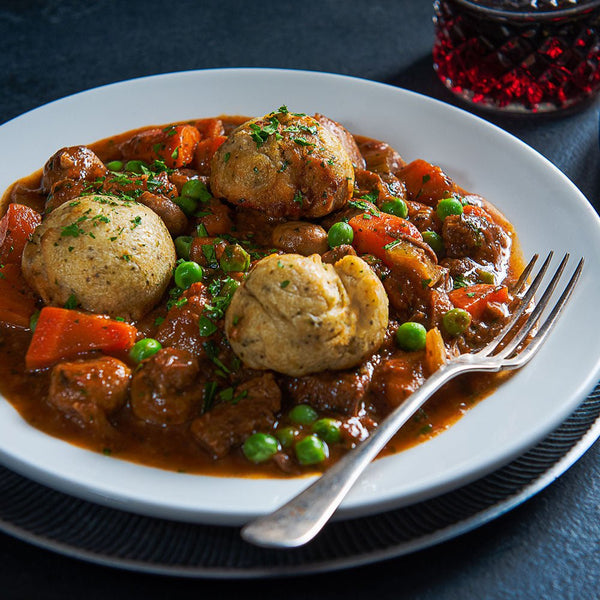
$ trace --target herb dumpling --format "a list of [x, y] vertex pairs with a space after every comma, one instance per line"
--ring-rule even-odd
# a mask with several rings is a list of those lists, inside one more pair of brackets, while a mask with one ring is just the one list
[[248, 366], [255, 369], [269, 369], [292, 376], [297, 376], [329, 370], [346, 369], [359, 364], [382, 345], [388, 323], [388, 298], [380, 280], [363, 260], [356, 256], [345, 256], [333, 265], [322, 263], [319, 254], [306, 257], [295, 254], [269, 256], [258, 262], [234, 295], [226, 314], [225, 327], [228, 340], [235, 353]]
[[314, 218], [323, 216], [346, 205], [352, 194], [354, 183], [354, 170], [351, 160], [340, 139], [312, 117], [290, 113], [283, 106], [280, 111], [246, 122], [233, 131], [218, 150], [212, 160], [210, 181], [213, 194], [234, 204], [259, 210], [273, 217]]
[[88, 311], [134, 320], [141, 317], [158, 303], [169, 283], [176, 259], [173, 241], [160, 217], [144, 205], [103, 195], [89, 195], [66, 202], [48, 214], [37, 228], [23, 251], [22, 267], [25, 278], [46, 304], [60, 306], [77, 306]]

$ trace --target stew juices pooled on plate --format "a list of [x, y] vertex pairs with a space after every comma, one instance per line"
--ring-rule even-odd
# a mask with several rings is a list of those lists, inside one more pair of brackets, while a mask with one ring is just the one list
[[[497, 333], [512, 311], [511, 289], [522, 267], [511, 225], [485, 198], [465, 192], [439, 168], [419, 158], [408, 163], [386, 143], [354, 135], [325, 116], [293, 113], [284, 106], [261, 118], [220, 117], [140, 129], [86, 146], [62, 148], [49, 158], [42, 171], [16, 182], [5, 194], [0, 229], [0, 390], [31, 425], [75, 444], [118, 457], [168, 469], [207, 474], [287, 476], [322, 470], [368, 435], [385, 416], [449, 358], [481, 347]], [[441, 390], [388, 445], [387, 453], [401, 450], [443, 430], [500, 382], [498, 376], [482, 374], [460, 377]]]

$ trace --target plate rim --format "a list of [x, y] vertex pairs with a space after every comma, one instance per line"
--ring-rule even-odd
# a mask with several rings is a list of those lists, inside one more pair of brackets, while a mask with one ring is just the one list
[[[578, 189], [560, 170], [541, 154], [511, 134], [484, 119], [465, 110], [424, 95], [387, 84], [352, 76], [297, 69], [268, 69], [253, 67], [239, 68], [191, 70], [160, 74], [114, 82], [72, 94], [32, 109], [0, 125], [0, 135], [26, 118], [51, 110], [55, 106], [87, 98], [112, 90], [174, 78], [186, 79], [214, 75], [240, 76], [250, 74], [301, 77], [307, 76], [340, 81], [350, 81], [357, 85], [364, 85], [387, 89], [431, 107], [447, 111], [461, 119], [481, 124], [520, 149], [535, 156], [535, 160], [570, 188], [571, 193], [577, 196], [582, 210], [587, 210], [600, 232], [600, 220], [593, 208]], [[399, 506], [452, 489], [473, 480], [511, 460], [542, 439], [566, 417], [573, 405], [574, 400], [542, 428], [538, 429], [535, 436], [530, 436], [497, 459], [461, 475], [452, 477], [434, 486], [429, 486], [425, 492], [417, 487], [399, 501], [394, 490], [381, 494], [366, 507], [360, 503], [352, 503], [351, 498], [341, 507], [339, 517], [346, 518], [378, 512], [392, 506]], [[110, 497], [106, 495], [106, 489], [101, 487], [82, 489], [77, 482], [63, 476], [42, 471], [19, 456], [0, 448], [0, 457], [5, 464], [16, 471], [62, 491], [120, 509], [125, 505], [131, 510], [131, 497], [114, 492]], [[223, 523], [243, 522], [264, 512], [254, 510], [238, 511], [214, 515], [212, 511], [204, 512], [195, 507], [184, 508], [180, 506], [176, 510], [178, 517], [200, 522]], [[571, 396], [579, 404], [594, 387], [600, 374], [600, 354], [596, 359], [595, 368], [580, 381]], [[174, 516], [173, 508], [157, 505], [154, 499], [145, 501], [135, 498], [135, 512], [162, 517]], [[390, 457], [377, 461], [376, 465], [396, 458]], [[189, 477], [207, 477], [224, 481], [219, 477], [189, 475]], [[135, 468], [158, 470], [135, 464]], [[314, 478], [308, 477], [300, 480], [309, 483]], [[80, 452], [91, 452], [80, 448], [75, 449]], [[59, 441], [72, 449], [71, 444]], [[236, 478], [237, 482], [249, 480]], [[401, 454], [411, 453], [412, 449]], [[162, 474], [169, 473], [158, 469]]]

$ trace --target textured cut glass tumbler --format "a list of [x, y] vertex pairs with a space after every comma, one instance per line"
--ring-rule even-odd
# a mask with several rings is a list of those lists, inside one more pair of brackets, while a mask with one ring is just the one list
[[543, 113], [570, 108], [592, 97], [600, 88], [600, 0], [434, 0], [435, 43], [433, 49], [434, 68], [444, 84], [457, 96], [478, 106], [496, 110], [526, 113]]

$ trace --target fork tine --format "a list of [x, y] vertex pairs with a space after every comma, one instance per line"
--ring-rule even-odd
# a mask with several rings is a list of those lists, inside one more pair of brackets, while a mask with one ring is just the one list
[[511, 288], [511, 292], [514, 294], [518, 294], [522, 289], [526, 283], [539, 257], [539, 254], [535, 253], [532, 258], [521, 274], [518, 280]]
[[542, 326], [524, 350], [511, 359], [506, 360], [506, 366], [511, 367], [519, 367], [524, 365], [531, 360], [545, 341], [549, 333], [554, 326], [564, 307], [570, 298], [582, 271], [584, 263], [584, 258], [581, 258], [576, 269], [570, 279], [562, 294]]
[[538, 321], [542, 313], [546, 308], [569, 259], [570, 255], [566, 253], [540, 299], [524, 324], [519, 329], [514, 336], [504, 348], [495, 356], [499, 358], [505, 358], [511, 355], [518, 346], [525, 338]]
[[[535, 293], [539, 287], [553, 257], [553, 251], [550, 251], [536, 276], [524, 295], [521, 298], [518, 306], [508, 322], [496, 337], [489, 343], [480, 350], [473, 354], [477, 356], [487, 356], [497, 348], [499, 343], [514, 326], [525, 310], [529, 305]], [[522, 287], [537, 260], [538, 255], [536, 254], [525, 268], [523, 273], [528, 272], [527, 277], [520, 276], [519, 281], [524, 280], [518, 287]]]

